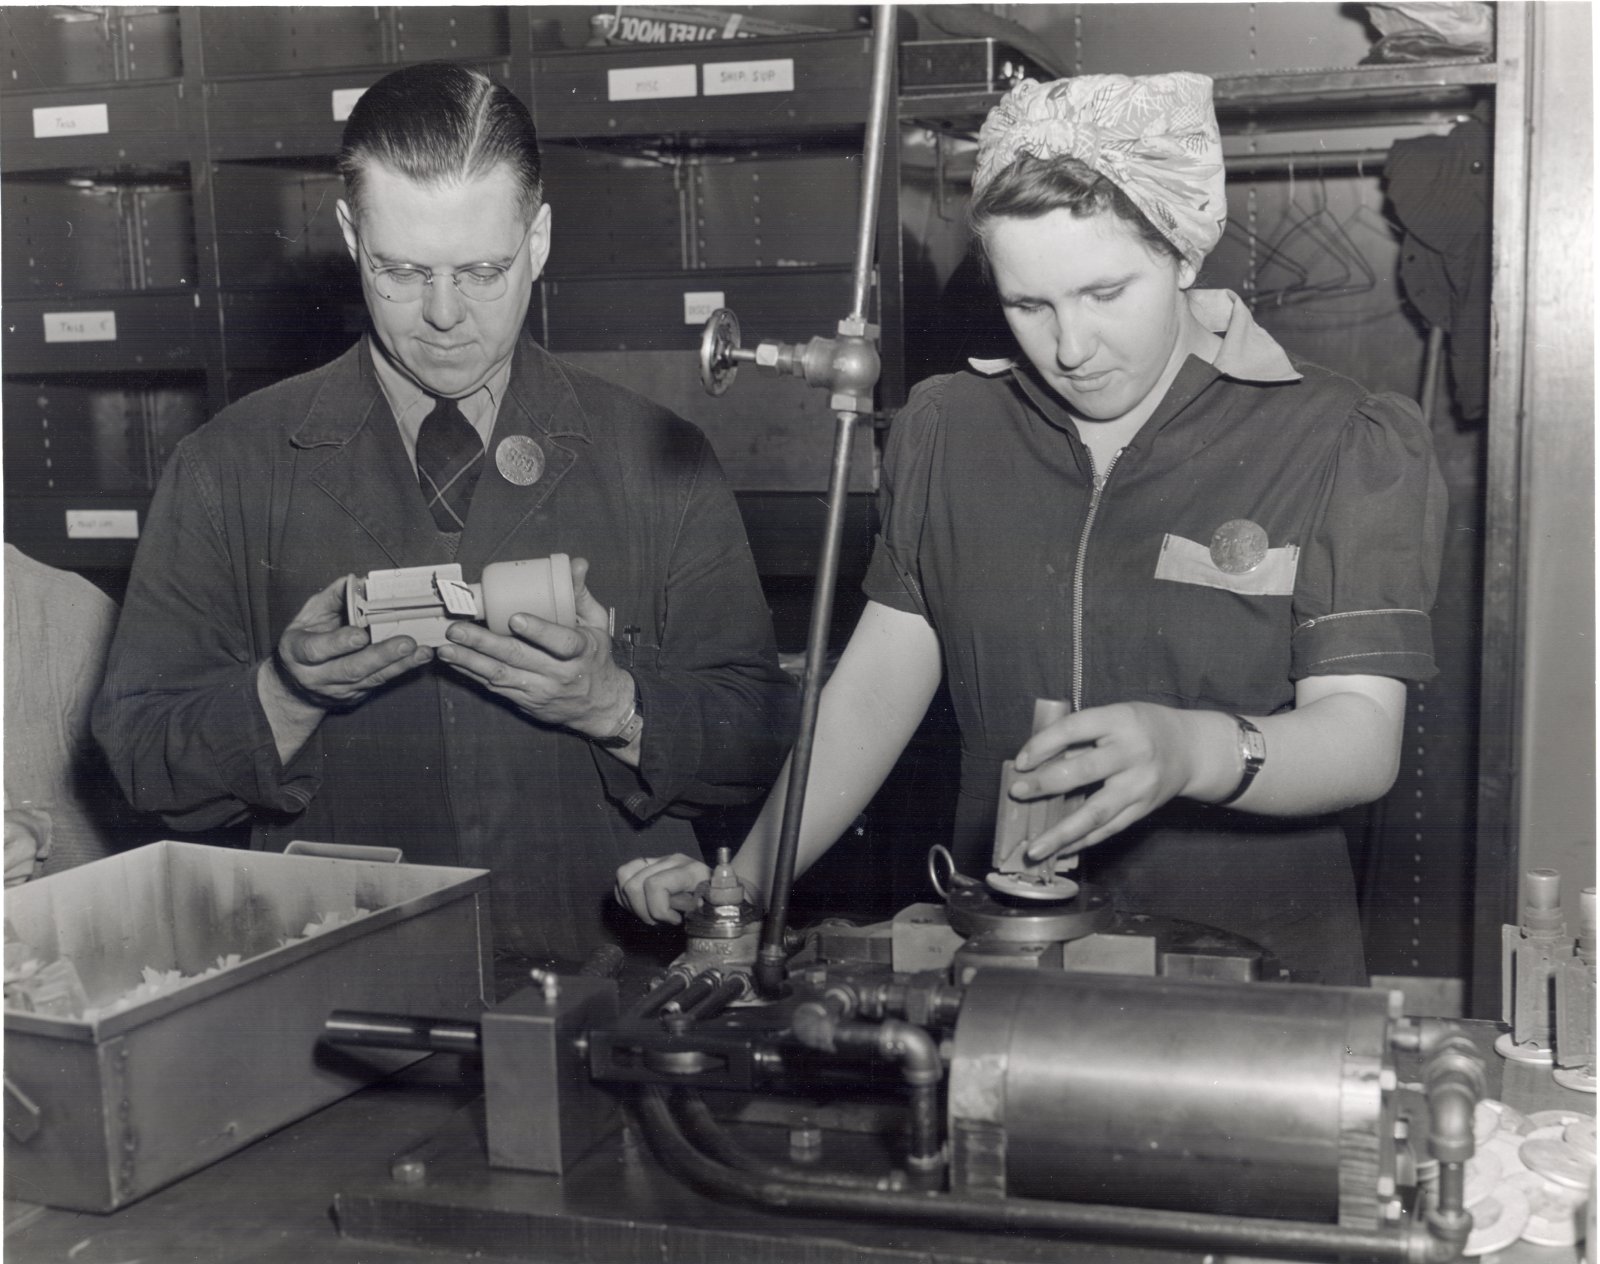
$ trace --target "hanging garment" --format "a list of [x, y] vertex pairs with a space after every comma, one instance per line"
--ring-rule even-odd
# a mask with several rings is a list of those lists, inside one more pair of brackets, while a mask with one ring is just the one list
[[1445, 136], [1397, 141], [1391, 148], [1387, 168], [1389, 198], [1406, 231], [1399, 275], [1409, 301], [1430, 324], [1448, 330], [1453, 396], [1464, 420], [1480, 420], [1486, 413], [1489, 349], [1491, 138], [1488, 127], [1477, 119], [1467, 119]]

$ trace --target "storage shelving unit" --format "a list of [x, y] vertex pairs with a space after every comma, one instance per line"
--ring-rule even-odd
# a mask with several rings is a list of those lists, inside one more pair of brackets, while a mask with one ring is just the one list
[[[702, 324], [716, 306], [736, 311], [748, 345], [763, 337], [790, 342], [831, 334], [849, 311], [863, 140], [870, 92], [871, 36], [863, 31], [664, 46], [614, 46], [533, 54], [530, 97], [545, 148], [556, 243], [543, 285], [544, 321], [552, 351], [654, 397], [706, 429], [737, 491], [761, 571], [770, 583], [801, 582], [813, 572], [822, 523], [832, 422], [825, 396], [794, 379], [761, 380], [747, 367], [727, 395], [714, 399], [704, 394], [694, 371]], [[856, 449], [844, 572], [857, 575], [865, 566], [874, 457], [870, 428], [862, 428]], [[883, 330], [879, 405], [892, 410], [904, 394], [897, 285], [879, 284], [874, 318]], [[879, 211], [878, 276], [899, 277], [897, 205], [891, 179]]]
[[[542, 132], [558, 245], [532, 311], [547, 345], [689, 414], [711, 433], [749, 516], [764, 571], [797, 579], [810, 573], [827, 472], [826, 401], [797, 382], [757, 383], [749, 369], [727, 399], [704, 397], [693, 370], [700, 326], [711, 305], [733, 305], [753, 336], [794, 340], [831, 332], [847, 308], [869, 70], [867, 33], [836, 33], [662, 48], [545, 49], [549, 23], [533, 10], [500, 8], [205, 8], [8, 11], [10, 71], [1, 99], [6, 200], [5, 337], [8, 538], [46, 562], [111, 573], [130, 564], [141, 512], [171, 444], [230, 400], [337, 355], [365, 325], [360, 293], [332, 212], [342, 190], [333, 164], [343, 122], [360, 91], [397, 64], [444, 56], [477, 65], [528, 100]], [[635, 83], [627, 100], [610, 100], [609, 77], [688, 66], [695, 96], [655, 98]], [[848, 564], [864, 565], [873, 444], [863, 433]], [[900, 399], [899, 316], [880, 312], [885, 332], [884, 406]], [[120, 402], [133, 454], [110, 451], [108, 418]], [[699, 66], [723, 76], [722, 91], [698, 92]], [[884, 233], [886, 255], [898, 250], [898, 234]], [[84, 459], [62, 465], [63, 444]], [[757, 62], [755, 82], [735, 78]], [[892, 190], [883, 223], [895, 223]]]
[[400, 61], [453, 56], [508, 74], [508, 13], [503, 9], [300, 8], [284, 10], [174, 7], [89, 10], [53, 6], [5, 11], [7, 59], [0, 95], [4, 206], [6, 536], [41, 561], [94, 573], [113, 589], [131, 561], [139, 524], [162, 466], [176, 441], [238, 395], [330, 359], [360, 332], [360, 291], [344, 260], [332, 209], [339, 190], [331, 164], [348, 108], [360, 91]]

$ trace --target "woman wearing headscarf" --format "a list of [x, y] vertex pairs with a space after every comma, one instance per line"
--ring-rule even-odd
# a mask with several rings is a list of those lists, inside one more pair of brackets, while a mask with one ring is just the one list
[[[870, 601], [821, 699], [796, 872], [826, 850], [869, 801], [912, 735], [944, 675], [962, 732], [961, 784], [953, 849], [964, 872], [988, 867], [1003, 761], [1015, 759], [1014, 798], [1087, 792], [1068, 816], [1028, 845], [1029, 862], [1084, 852], [1083, 874], [1110, 891], [1123, 911], [1198, 921], [1253, 938], [1298, 978], [1351, 985], [1366, 981], [1348, 847], [1331, 814], [1386, 794], [1397, 773], [1407, 682], [1434, 674], [1429, 617], [1442, 549], [1445, 491], [1418, 408], [1285, 353], [1233, 293], [1194, 288], [1201, 265], [1227, 224], [1221, 146], [1207, 77], [1170, 73], [1146, 77], [1094, 76], [1019, 85], [994, 108], [981, 131], [970, 222], [1024, 361], [990, 362], [920, 383], [891, 427], [883, 464], [879, 535], [864, 587]], [[632, 862], [617, 875], [621, 898], [647, 921], [677, 921], [671, 897], [705, 880], [706, 866], [682, 856]], [[788, 779], [782, 777], [734, 864], [748, 886], [767, 886]], [[1030, 736], [1035, 699], [1070, 699], [1073, 713]]]

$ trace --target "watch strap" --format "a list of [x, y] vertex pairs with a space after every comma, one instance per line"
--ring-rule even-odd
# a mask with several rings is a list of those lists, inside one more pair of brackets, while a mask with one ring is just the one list
[[638, 739], [642, 731], [644, 721], [641, 704], [636, 683], [632, 704], [626, 717], [615, 733], [608, 737], [590, 739], [597, 745], [605, 749], [613, 750], [626, 748]]
[[1237, 728], [1239, 750], [1243, 766], [1240, 778], [1233, 790], [1225, 798], [1215, 801], [1213, 806], [1223, 806], [1233, 803], [1247, 791], [1264, 764], [1266, 756], [1265, 740], [1259, 729], [1250, 721], [1239, 715], [1233, 715]]

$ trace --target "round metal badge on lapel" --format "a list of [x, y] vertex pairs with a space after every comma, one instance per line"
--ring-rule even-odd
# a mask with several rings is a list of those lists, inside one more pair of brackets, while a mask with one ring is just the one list
[[1210, 541], [1209, 552], [1213, 563], [1224, 573], [1236, 575], [1249, 573], [1261, 564], [1267, 556], [1269, 543], [1265, 529], [1249, 519], [1235, 519], [1224, 523], [1215, 530]]
[[501, 440], [495, 451], [495, 464], [502, 477], [511, 484], [521, 487], [527, 487], [538, 481], [545, 469], [546, 459], [542, 449], [536, 440], [526, 435], [510, 435]]

